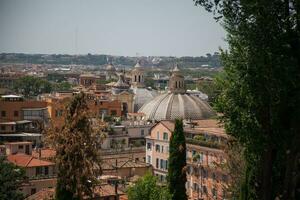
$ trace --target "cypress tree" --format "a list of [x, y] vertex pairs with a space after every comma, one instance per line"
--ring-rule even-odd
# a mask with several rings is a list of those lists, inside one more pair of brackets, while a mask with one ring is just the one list
[[88, 113], [88, 108], [85, 95], [82, 93], [75, 96], [67, 107], [67, 112], [65, 116], [65, 123], [61, 131], [49, 131], [48, 139], [56, 150], [56, 161], [58, 169], [58, 175], [56, 191], [56, 200], [72, 200], [83, 199], [84, 196], [93, 195], [93, 188], [97, 183], [97, 177], [101, 174], [99, 150], [101, 146], [102, 137], [98, 131], [93, 128], [92, 129], [91, 118]]
[[185, 138], [183, 130], [183, 124], [182, 120], [177, 119], [175, 122], [175, 126], [174, 131], [170, 139], [169, 150], [169, 156], [168, 179], [168, 183], [169, 191], [172, 197], [172, 200], [186, 200], [187, 198], [185, 184], [187, 180], [186, 175], [185, 169], [186, 163], [186, 147]]

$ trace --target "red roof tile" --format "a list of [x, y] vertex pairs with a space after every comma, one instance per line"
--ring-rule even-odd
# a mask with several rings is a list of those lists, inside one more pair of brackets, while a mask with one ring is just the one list
[[55, 163], [42, 160], [34, 158], [33, 156], [22, 154], [17, 154], [13, 155], [8, 155], [7, 157], [8, 161], [13, 163], [18, 166], [25, 167], [33, 167], [44, 166], [48, 166], [55, 165]]

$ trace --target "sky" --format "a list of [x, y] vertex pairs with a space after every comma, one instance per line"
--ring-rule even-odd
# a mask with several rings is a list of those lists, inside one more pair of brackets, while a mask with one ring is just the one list
[[57, 54], [103, 54], [127, 56], [200, 56], [217, 51], [221, 48], [226, 48], [225, 36], [225, 32], [221, 25], [214, 20], [212, 14], [207, 12], [201, 7], [194, 6], [193, 0], [0, 0], [0, 53], [34, 53]]

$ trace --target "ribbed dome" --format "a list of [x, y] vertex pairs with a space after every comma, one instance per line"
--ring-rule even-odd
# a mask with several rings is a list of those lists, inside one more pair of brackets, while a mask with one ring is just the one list
[[170, 93], [165, 93], [158, 96], [141, 107], [138, 112], [142, 112], [146, 115], [146, 119], [153, 120], [166, 120], [164, 119], [172, 120], [181, 118], [182, 119], [207, 119], [215, 115], [214, 111], [211, 108], [206, 102], [192, 95], [186, 94], [178, 94], [168, 92]]

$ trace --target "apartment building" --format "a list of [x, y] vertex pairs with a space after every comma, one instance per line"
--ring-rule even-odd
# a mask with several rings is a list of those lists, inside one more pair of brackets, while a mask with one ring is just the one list
[[0, 101], [0, 141], [31, 141], [35, 144], [40, 143], [41, 139], [41, 132], [48, 124], [49, 120], [49, 116], [47, 108], [47, 103], [45, 102], [34, 100], [25, 100], [22, 96], [12, 95], [2, 95]]
[[12, 163], [20, 167], [25, 169], [25, 173], [28, 178], [28, 181], [23, 183], [20, 190], [24, 195], [25, 197], [33, 194], [43, 189], [48, 188], [54, 188], [56, 185], [56, 174], [55, 163], [47, 160], [42, 159], [40, 156], [36, 157], [32, 156], [33, 151], [32, 150], [32, 142], [10, 142], [5, 144], [7, 160]]
[[[186, 136], [187, 152], [187, 184], [186, 182], [187, 193], [191, 199], [226, 199], [226, 193], [224, 189], [229, 182], [228, 177], [225, 171], [219, 166], [226, 161], [226, 156], [223, 150], [223, 145], [227, 138], [223, 128], [214, 120], [199, 120], [189, 124], [185, 124], [184, 131]], [[160, 181], [165, 182], [168, 171], [169, 143], [174, 127], [174, 121], [163, 120], [153, 126], [150, 131], [150, 135], [146, 137], [146, 162], [152, 165], [154, 175], [158, 176]]]

